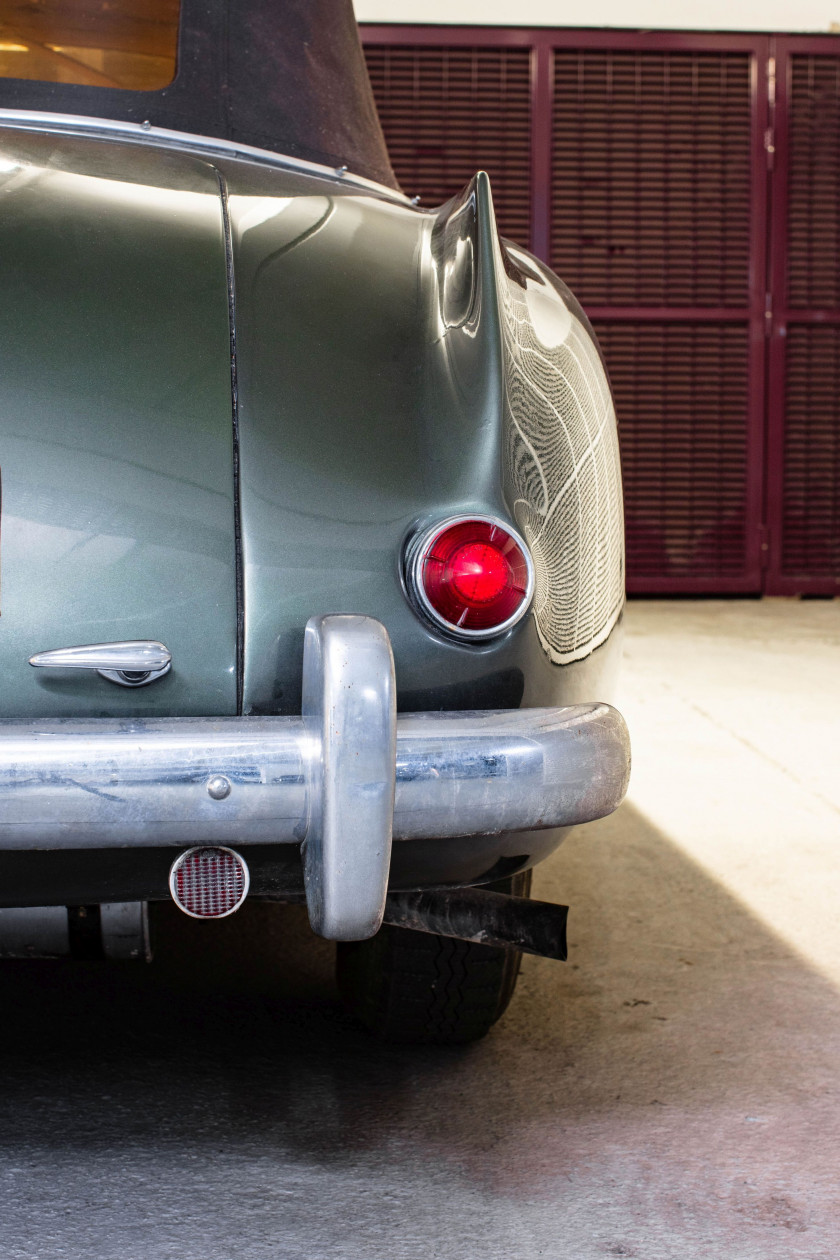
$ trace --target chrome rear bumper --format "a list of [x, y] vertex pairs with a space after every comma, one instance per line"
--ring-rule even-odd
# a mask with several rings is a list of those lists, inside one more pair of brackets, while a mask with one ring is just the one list
[[338, 615], [312, 619], [306, 630], [303, 717], [0, 721], [0, 849], [27, 850], [151, 846], [302, 844], [307, 901], [313, 928], [332, 939], [360, 939], [375, 932], [381, 924], [393, 841], [475, 835], [572, 825], [607, 815], [623, 800], [629, 775], [629, 740], [622, 716], [606, 704], [495, 712], [396, 715], [393, 663], [386, 629], [371, 618]]

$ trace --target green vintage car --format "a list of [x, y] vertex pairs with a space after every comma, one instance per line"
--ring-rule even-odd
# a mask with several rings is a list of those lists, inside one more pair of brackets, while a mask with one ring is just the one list
[[351, 1007], [373, 1031], [402, 1039], [463, 1041], [485, 1033], [512, 996], [521, 948], [563, 958], [565, 909], [527, 900], [531, 867], [554, 851], [569, 827], [610, 813], [624, 796], [630, 764], [626, 729], [608, 700], [615, 676], [624, 596], [621, 485], [614, 409], [595, 337], [575, 298], [541, 262], [498, 236], [486, 175], [437, 210], [416, 207], [396, 188], [373, 105], [349, 0], [238, 0], [27, 4], [6, 0], [0, 32], [0, 464], [2, 468], [0, 825], [0, 955], [146, 955], [148, 904], [172, 899], [194, 917], [221, 918], [250, 898], [306, 902], [314, 931], [338, 942], [338, 984]]

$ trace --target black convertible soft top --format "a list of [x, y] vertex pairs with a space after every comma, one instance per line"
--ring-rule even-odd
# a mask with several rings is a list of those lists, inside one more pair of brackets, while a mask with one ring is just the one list
[[335, 167], [346, 166], [352, 172], [397, 188], [377, 114], [350, 0], [182, 0], [176, 77], [169, 86], [152, 92], [7, 78], [0, 79], [0, 107], [78, 114], [134, 122], [232, 140]]

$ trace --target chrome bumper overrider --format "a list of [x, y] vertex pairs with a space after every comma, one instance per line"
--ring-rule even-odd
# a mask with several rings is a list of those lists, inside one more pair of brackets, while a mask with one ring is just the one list
[[351, 614], [312, 618], [305, 631], [303, 717], [75, 719], [0, 722], [0, 849], [98, 848], [112, 846], [302, 844], [307, 901], [314, 930], [333, 939], [362, 939], [379, 929], [385, 900], [392, 842], [526, 830], [585, 822], [609, 814], [623, 799], [629, 775], [629, 741], [623, 718], [607, 704], [593, 703], [560, 708], [396, 716], [393, 659], [385, 627], [372, 619]]

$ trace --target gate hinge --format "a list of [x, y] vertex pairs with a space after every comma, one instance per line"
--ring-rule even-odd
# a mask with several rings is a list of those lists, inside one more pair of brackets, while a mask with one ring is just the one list
[[775, 146], [775, 135], [773, 127], [767, 127], [764, 132], [764, 146], [768, 171], [774, 170]]
[[769, 567], [770, 557], [770, 531], [768, 526], [764, 525], [759, 525], [758, 530], [759, 546], [760, 566], [763, 570]]

